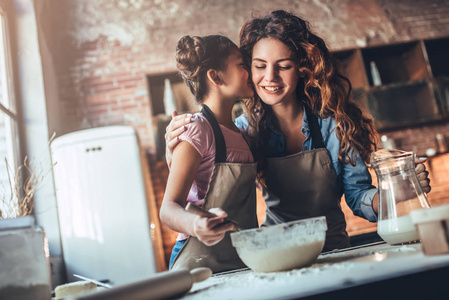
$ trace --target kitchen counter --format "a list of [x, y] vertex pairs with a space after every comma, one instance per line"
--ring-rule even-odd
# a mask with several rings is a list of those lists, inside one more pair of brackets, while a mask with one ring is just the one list
[[182, 298], [191, 300], [198, 299], [291, 299], [305, 298], [321, 299], [349, 297], [353, 299], [373, 299], [383, 295], [387, 299], [394, 297], [413, 299], [449, 299], [449, 255], [425, 256], [422, 251], [420, 243], [394, 246], [381, 242], [332, 252], [322, 253], [311, 266], [285, 272], [267, 273], [255, 273], [248, 269], [242, 269], [230, 272], [216, 274], [203, 282], [195, 283], [190, 292]]

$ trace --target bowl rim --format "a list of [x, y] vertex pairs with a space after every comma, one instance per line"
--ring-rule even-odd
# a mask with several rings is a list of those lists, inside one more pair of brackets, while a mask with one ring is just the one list
[[317, 223], [321, 225], [318, 231], [326, 232], [328, 228], [325, 216], [318, 216], [320, 217], [315, 217], [296, 220], [277, 224], [267, 226], [263, 226], [255, 228], [236, 231], [230, 234], [232, 243], [234, 246], [234, 240], [241, 238], [245, 236], [254, 232], [262, 232], [271, 231], [275, 228], [281, 228], [296, 227], [297, 225], [304, 224], [307, 226], [314, 224], [318, 224]]

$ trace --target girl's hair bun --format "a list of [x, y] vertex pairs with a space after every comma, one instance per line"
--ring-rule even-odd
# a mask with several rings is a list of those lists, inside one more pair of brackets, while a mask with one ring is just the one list
[[200, 70], [201, 65], [201, 61], [204, 56], [205, 52], [205, 47], [203, 39], [201, 37], [193, 36], [195, 37], [187, 36], [183, 36], [179, 41], [177, 45], [176, 54], [177, 67], [179, 71], [184, 79], [189, 80], [197, 81], [198, 74]]

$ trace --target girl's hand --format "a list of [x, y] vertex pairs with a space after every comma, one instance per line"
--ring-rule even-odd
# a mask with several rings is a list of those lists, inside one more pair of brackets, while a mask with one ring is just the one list
[[185, 129], [185, 125], [191, 122], [192, 114], [187, 114], [179, 115], [176, 111], [172, 111], [172, 120], [166, 128], [165, 140], [166, 142], [166, 158], [167, 164], [170, 169], [173, 151], [179, 142], [179, 136], [183, 133]]
[[428, 177], [429, 173], [426, 169], [424, 163], [427, 159], [416, 158], [415, 161], [415, 171], [417, 175], [419, 182], [424, 193], [428, 193], [431, 191], [430, 180]]
[[227, 223], [223, 224], [223, 219], [228, 216], [226, 212], [219, 208], [213, 208], [208, 211], [216, 215], [216, 217], [209, 218], [205, 217], [197, 216], [194, 221], [193, 227], [194, 233], [198, 240], [204, 243], [205, 245], [210, 246], [214, 245], [220, 242], [224, 237], [227, 231], [235, 230], [235, 226], [231, 223]]

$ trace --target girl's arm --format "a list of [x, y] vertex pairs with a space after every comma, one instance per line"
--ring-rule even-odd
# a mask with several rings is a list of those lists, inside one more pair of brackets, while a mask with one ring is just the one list
[[202, 159], [202, 157], [194, 147], [187, 142], [180, 142], [173, 152], [172, 161], [172, 166], [169, 175], [163, 201], [160, 212], [160, 216], [161, 220], [166, 226], [175, 231], [184, 233], [192, 236], [196, 236], [200, 241], [207, 245], [212, 245], [217, 243], [223, 239], [225, 232], [234, 229], [234, 225], [229, 223], [221, 225], [227, 214], [220, 209], [211, 210], [218, 217], [210, 218], [201, 217], [184, 210], [187, 197]]

